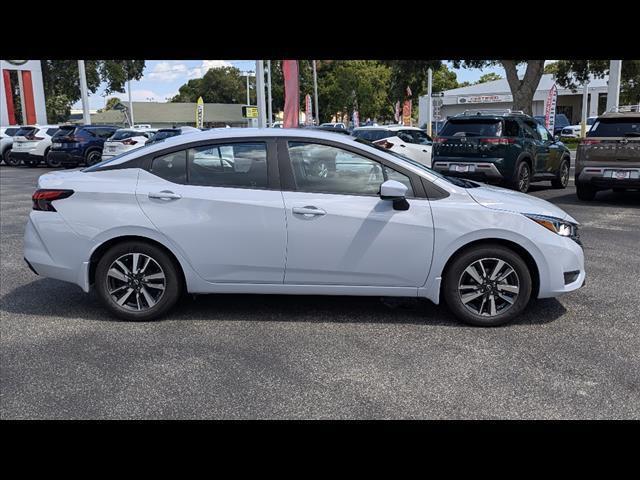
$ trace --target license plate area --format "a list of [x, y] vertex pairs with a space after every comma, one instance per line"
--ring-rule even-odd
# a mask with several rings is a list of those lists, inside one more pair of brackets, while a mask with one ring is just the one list
[[460, 173], [468, 173], [473, 172], [475, 171], [475, 167], [474, 165], [462, 164], [451, 164], [449, 168], [450, 171]]

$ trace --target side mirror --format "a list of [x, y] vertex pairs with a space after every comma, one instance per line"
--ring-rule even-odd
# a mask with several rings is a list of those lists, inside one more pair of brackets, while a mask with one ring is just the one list
[[381, 184], [380, 191], [380, 198], [383, 200], [392, 200], [394, 210], [402, 210], [400, 211], [408, 210], [410, 205], [406, 199], [406, 194], [408, 190], [407, 186], [398, 181], [392, 180], [388, 180]]
[[556, 134], [556, 135], [553, 136], [554, 143], [555, 142], [559, 142], [560, 140], [560, 136]]

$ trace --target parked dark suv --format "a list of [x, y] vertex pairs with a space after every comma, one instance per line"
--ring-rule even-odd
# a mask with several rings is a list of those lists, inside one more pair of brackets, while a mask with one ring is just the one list
[[52, 144], [49, 155], [54, 162], [58, 162], [65, 168], [73, 168], [83, 164], [92, 165], [100, 162], [104, 143], [106, 139], [112, 136], [119, 127], [107, 125], [84, 125], [76, 126], [72, 125], [64, 126], [63, 124], [52, 138]]
[[569, 182], [570, 154], [568, 148], [531, 117], [520, 112], [479, 110], [464, 113], [448, 119], [439, 134], [433, 146], [433, 168], [443, 174], [504, 185], [524, 193], [528, 191], [531, 182], [550, 180], [554, 188], [565, 188]]
[[629, 189], [640, 189], [640, 106], [635, 106], [626, 113], [620, 109], [616, 112], [609, 112], [599, 116], [577, 149], [575, 179], [577, 195], [580, 200], [593, 200], [598, 190], [612, 189], [617, 192]]

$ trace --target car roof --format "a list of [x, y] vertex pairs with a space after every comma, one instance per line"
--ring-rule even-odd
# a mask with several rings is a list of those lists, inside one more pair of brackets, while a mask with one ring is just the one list
[[640, 112], [607, 112], [597, 117], [600, 118], [640, 118]]

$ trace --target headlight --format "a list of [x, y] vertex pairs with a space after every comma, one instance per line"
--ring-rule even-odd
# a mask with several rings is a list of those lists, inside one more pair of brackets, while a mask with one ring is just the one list
[[561, 236], [571, 238], [579, 244], [582, 245], [579, 237], [578, 228], [576, 224], [562, 220], [558, 218], [541, 215], [531, 214], [523, 214], [528, 218], [551, 231]]

